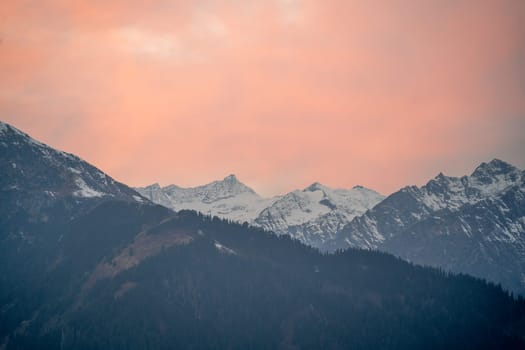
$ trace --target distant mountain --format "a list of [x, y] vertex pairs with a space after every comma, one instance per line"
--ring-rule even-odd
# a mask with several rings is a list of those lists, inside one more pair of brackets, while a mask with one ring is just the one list
[[329, 251], [346, 247], [359, 247], [383, 250], [420, 264], [436, 266], [453, 271], [467, 273], [501, 283], [507, 288], [525, 294], [525, 172], [500, 160], [495, 159], [488, 163], [482, 163], [470, 176], [450, 177], [440, 174], [421, 188], [414, 186], [406, 187], [388, 197], [363, 215], [356, 218], [343, 229], [335, 235], [335, 239], [323, 247]]
[[506, 287], [521, 294], [525, 293], [525, 176], [523, 171], [505, 162], [496, 159], [488, 163], [481, 164], [470, 176], [450, 177], [441, 173], [422, 187], [408, 186], [386, 198], [375, 191], [358, 186], [351, 189], [332, 189], [319, 183], [315, 183], [302, 190], [296, 190], [281, 196], [265, 199], [231, 175], [223, 180], [199, 187], [186, 189], [172, 185], [162, 188], [156, 185], [136, 190], [154, 202], [176, 210], [191, 209], [239, 222], [244, 222], [280, 234], [287, 234], [309, 245], [325, 251], [332, 251], [353, 247], [386, 251], [415, 262], [443, 268], [452, 271], [467, 273], [501, 283]]
[[217, 181], [201, 186], [190, 188], [185, 188], [174, 185], [163, 187], [156, 184], [141, 188], [136, 188], [137, 191], [147, 198], [156, 203], [172, 209], [176, 211], [185, 209], [198, 211], [207, 215], [216, 216], [221, 218], [233, 220], [241, 223], [246, 222], [252, 222], [258, 215], [261, 211], [273, 202], [276, 198], [263, 198], [250, 188], [239, 181], [235, 175], [229, 175], [221, 181]]
[[263, 198], [238, 180], [233, 174], [220, 181], [216, 181], [206, 185], [192, 188], [183, 188], [173, 185], [161, 187], [157, 184], [142, 188], [135, 188], [139, 193], [156, 203], [175, 210], [189, 209], [231, 220], [241, 223], [247, 222], [254, 226], [260, 227], [278, 234], [288, 234], [301, 241], [312, 246], [319, 247], [332, 238], [333, 234], [341, 229], [354, 217], [360, 215], [383, 199], [384, 197], [376, 192], [360, 186], [349, 189], [332, 189], [317, 182], [302, 190], [297, 190], [284, 195], [270, 198]]
[[279, 198], [271, 205], [262, 211], [254, 221], [255, 225], [280, 234], [288, 234], [305, 243], [315, 247], [321, 247], [332, 239], [334, 234], [340, 230], [355, 217], [361, 215], [383, 199], [383, 196], [372, 190], [359, 186], [349, 189], [332, 189], [319, 183], [315, 183], [302, 190], [297, 190], [289, 193]]

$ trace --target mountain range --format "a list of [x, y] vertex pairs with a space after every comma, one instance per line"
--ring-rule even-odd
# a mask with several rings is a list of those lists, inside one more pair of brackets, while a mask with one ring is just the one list
[[313, 247], [322, 248], [336, 237], [333, 236], [355, 217], [362, 215], [385, 197], [374, 191], [357, 185], [351, 189], [334, 189], [316, 182], [302, 190], [295, 190], [284, 195], [267, 198], [258, 195], [255, 191], [238, 180], [235, 175], [230, 175], [219, 181], [215, 181], [206, 185], [190, 188], [184, 188], [174, 185], [161, 187], [157, 184], [135, 189], [139, 193], [154, 202], [172, 209], [176, 211], [184, 209], [195, 210], [205, 214], [235, 221], [241, 223], [246, 222], [253, 226], [260, 227], [278, 234], [287, 234]]
[[[387, 253], [353, 248], [326, 254], [284, 234], [277, 235], [247, 222], [241, 224], [187, 210], [174, 211], [152, 201], [77, 157], [46, 146], [13, 127], [0, 122], [0, 349], [269, 349], [422, 349], [523, 349], [525, 345], [525, 299], [511, 295], [500, 286], [468, 276], [413, 264]], [[356, 216], [333, 236], [350, 246], [353, 222], [374, 212], [389, 196], [362, 215]], [[338, 205], [337, 201], [317, 185], [298, 192], [310, 201], [329, 197], [330, 203]], [[216, 192], [188, 191], [211, 203], [224, 200], [223, 184], [215, 183]], [[237, 182], [230, 176], [226, 182]]]
[[453, 271], [466, 273], [502, 283], [505, 287], [520, 293], [525, 293], [525, 172], [501, 160], [495, 159], [489, 162], [480, 164], [470, 176], [451, 177], [440, 174], [421, 187], [412, 186], [406, 187], [392, 194], [361, 216], [354, 219], [336, 234], [336, 238], [326, 247], [327, 251], [348, 247], [363, 247], [386, 251], [419, 264], [436, 266]]
[[359, 186], [348, 189], [333, 189], [319, 183], [314, 183], [306, 188], [271, 198], [263, 198], [241, 182], [232, 174], [223, 180], [193, 188], [183, 188], [173, 185], [161, 187], [157, 184], [136, 190], [152, 201], [175, 210], [189, 209], [262, 228], [280, 234], [286, 234], [311, 246], [331, 252], [352, 247], [385, 251], [417, 263], [473, 275], [497, 282], [518, 293], [525, 293], [525, 172], [501, 160], [495, 159], [477, 167], [470, 176], [450, 177], [441, 173], [422, 187], [408, 186], [386, 197], [372, 190]]

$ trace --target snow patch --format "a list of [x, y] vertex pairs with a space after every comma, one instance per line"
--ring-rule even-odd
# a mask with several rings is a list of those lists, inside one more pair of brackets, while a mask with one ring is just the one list
[[81, 174], [81, 171], [75, 168], [69, 167], [68, 169], [72, 172], [76, 174]]
[[237, 253], [233, 250], [223, 245], [216, 241], [215, 242], [215, 246], [217, 250], [223, 253], [233, 255], [237, 255]]
[[144, 202], [143, 198], [139, 197], [141, 196], [133, 195], [133, 197], [135, 200], [136, 201], [140, 203], [143, 203]]
[[101, 192], [100, 192], [88, 186], [83, 179], [79, 177], [75, 179], [75, 184], [77, 185], [78, 189], [78, 190], [73, 193], [75, 196], [80, 197], [86, 198], [101, 197], [108, 194]]

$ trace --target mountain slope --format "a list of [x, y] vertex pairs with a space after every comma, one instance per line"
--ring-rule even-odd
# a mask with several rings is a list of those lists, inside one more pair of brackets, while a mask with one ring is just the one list
[[458, 178], [445, 176], [441, 174], [420, 188], [414, 186], [404, 188], [388, 197], [364, 215], [355, 219], [336, 235], [336, 239], [329, 244], [328, 249], [337, 249], [350, 246], [377, 249], [389, 252], [418, 263], [445, 268], [453, 271], [467, 273], [501, 283], [506, 287], [521, 293], [525, 292], [525, 177], [524, 172], [500, 160], [482, 164], [469, 176]]

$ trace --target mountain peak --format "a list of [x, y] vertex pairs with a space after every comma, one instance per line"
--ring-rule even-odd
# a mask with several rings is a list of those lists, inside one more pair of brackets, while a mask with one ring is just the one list
[[9, 126], [9, 125], [1, 121], [0, 122], [0, 134], [1, 134], [6, 131]]
[[235, 174], [231, 174], [227, 176], [223, 179], [224, 180], [212, 182], [210, 185], [218, 186], [222, 188], [225, 187], [230, 190], [227, 191], [232, 191], [232, 193], [241, 192], [254, 192], [251, 188], [247, 186], [239, 180]]
[[447, 176], [442, 173], [444, 172], [438, 172], [440, 173], [431, 180], [429, 182], [447, 183], [449, 178]]
[[143, 187], [145, 189], [153, 189], [157, 190], [158, 188], [160, 191], [161, 187], [159, 183], [153, 183], [153, 184]]
[[305, 188], [305, 191], [309, 191], [311, 192], [321, 190], [319, 191], [323, 191], [327, 187], [318, 182], [314, 182], [309, 186]]
[[9, 124], [4, 122], [0, 121], [0, 137], [7, 143], [18, 147], [22, 144], [27, 146], [34, 147], [47, 154], [50, 152], [60, 154], [68, 158], [80, 160], [77, 156], [59, 150], [49, 146], [33, 138], [28, 134]]
[[46, 207], [50, 198], [65, 199], [73, 197], [77, 200], [83, 198], [112, 197], [129, 201], [143, 201], [136, 192], [126, 186], [115, 181], [100, 170], [76, 156], [69, 154], [46, 145], [13, 126], [0, 121], [0, 168], [6, 171], [0, 180], [0, 189], [18, 189], [37, 191], [45, 198], [40, 203], [31, 205]]
[[227, 176], [222, 180], [225, 182], [239, 183], [240, 182], [236, 176], [235, 174], [231, 174]]
[[356, 190], [360, 192], [367, 193], [374, 193], [380, 196], [381, 196], [381, 194], [375, 190], [361, 185], [354, 185], [352, 188], [352, 190]]
[[488, 175], [498, 175], [507, 174], [516, 170], [517, 168], [510, 164], [504, 161], [496, 158], [487, 163], [483, 162], [477, 167], [472, 174], [472, 176], [477, 177], [482, 177]]
[[23, 132], [9, 124], [4, 122], [0, 121], [0, 135], [7, 135], [10, 133], [14, 133], [27, 138], [31, 138], [27, 134]]

